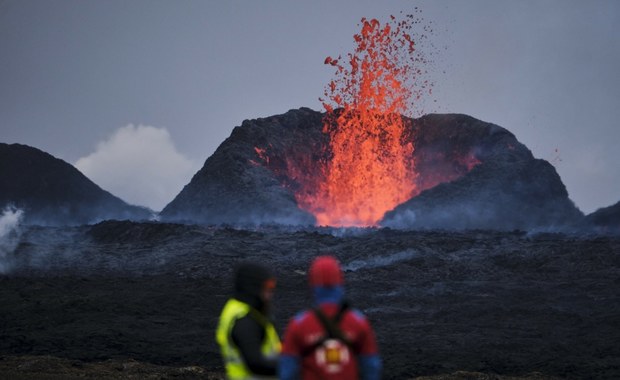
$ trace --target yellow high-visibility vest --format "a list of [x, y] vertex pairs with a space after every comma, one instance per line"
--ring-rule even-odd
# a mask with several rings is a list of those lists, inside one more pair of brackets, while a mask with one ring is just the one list
[[228, 379], [241, 380], [258, 378], [252, 374], [243, 360], [239, 350], [232, 340], [232, 330], [236, 321], [244, 317], [248, 314], [264, 327], [265, 331], [265, 336], [261, 345], [261, 352], [268, 357], [275, 357], [281, 352], [281, 344], [276, 331], [272, 323], [259, 312], [248, 304], [232, 298], [230, 298], [224, 307], [220, 316], [218, 327], [216, 331], [216, 340], [220, 346], [225, 365], [227, 377]]

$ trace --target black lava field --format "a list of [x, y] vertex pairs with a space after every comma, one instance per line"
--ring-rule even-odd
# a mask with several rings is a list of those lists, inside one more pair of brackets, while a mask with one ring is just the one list
[[214, 337], [218, 314], [230, 292], [233, 267], [242, 260], [258, 261], [270, 266], [279, 279], [273, 314], [280, 333], [292, 315], [311, 304], [305, 271], [312, 257], [329, 252], [337, 256], [345, 268], [347, 299], [368, 316], [376, 331], [384, 364], [384, 379], [397, 379], [466, 371], [505, 375], [525, 375], [532, 372], [568, 379], [620, 379], [620, 237], [545, 233], [470, 231], [399, 231], [388, 229], [276, 228], [244, 229], [190, 225], [109, 221], [80, 227], [50, 227], [22, 226], [15, 249], [5, 254], [0, 282], [2, 309], [0, 316], [0, 355], [45, 355], [86, 361], [126, 359], [167, 366], [197, 365], [218, 372], [223, 370]]

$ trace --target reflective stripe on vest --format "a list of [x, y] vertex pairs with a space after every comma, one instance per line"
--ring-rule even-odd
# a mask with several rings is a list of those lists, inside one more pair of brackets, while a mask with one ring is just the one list
[[281, 344], [276, 331], [272, 323], [256, 310], [247, 304], [233, 298], [228, 300], [222, 311], [216, 333], [216, 340], [220, 346], [225, 365], [228, 378], [237, 380], [254, 378], [252, 374], [244, 362], [238, 349], [232, 340], [231, 335], [235, 322], [249, 314], [254, 319], [264, 327], [265, 331], [265, 336], [261, 345], [261, 352], [267, 357], [273, 357], [279, 354], [281, 348]]

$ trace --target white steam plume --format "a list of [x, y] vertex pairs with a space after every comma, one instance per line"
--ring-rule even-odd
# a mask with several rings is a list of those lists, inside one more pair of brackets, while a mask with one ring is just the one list
[[141, 125], [137, 126], [128, 125], [119, 129], [108, 139], [98, 144], [95, 152], [78, 160], [75, 165], [80, 171], [104, 189], [121, 198], [130, 204], [146, 206], [154, 210], [159, 211], [178, 194], [184, 185], [188, 183], [192, 176], [198, 169], [197, 165], [177, 151], [169, 133], [165, 128], [159, 128]]
[[347, 271], [352, 271], [354, 272], [360, 269], [370, 269], [389, 266], [400, 262], [409, 260], [417, 256], [418, 252], [412, 249], [407, 250], [383, 256], [372, 257], [365, 260], [355, 260], [342, 266], [342, 270]]
[[0, 274], [6, 274], [11, 268], [11, 256], [19, 243], [21, 233], [20, 228], [20, 223], [23, 216], [23, 211], [9, 207], [6, 207], [0, 217]]

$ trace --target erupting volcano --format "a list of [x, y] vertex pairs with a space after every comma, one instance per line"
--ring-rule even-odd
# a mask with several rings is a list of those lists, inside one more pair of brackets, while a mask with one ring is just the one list
[[300, 186], [295, 192], [295, 197], [300, 207], [315, 215], [318, 225], [345, 226], [375, 226], [385, 213], [417, 193], [415, 180], [416, 176], [412, 142], [404, 140], [406, 121], [400, 116], [408, 113], [416, 94], [419, 99], [421, 93], [420, 88], [414, 91], [417, 78], [424, 71], [416, 66], [425, 62], [417, 52], [413, 38], [409, 33], [414, 16], [399, 22], [392, 16], [390, 21], [383, 25], [377, 20], [361, 19], [362, 31], [354, 36], [356, 47], [353, 53], [349, 53], [346, 59], [327, 57], [325, 63], [336, 68], [335, 78], [326, 87], [323, 104], [327, 112], [324, 121], [323, 132], [329, 135], [329, 145], [319, 171], [321, 175], [312, 177], [306, 176], [297, 179]]
[[410, 92], [404, 81], [411, 70], [408, 62], [401, 63], [400, 52], [404, 50], [411, 56], [415, 51], [412, 39], [404, 32], [403, 25], [399, 24], [394, 28], [389, 24], [383, 26], [376, 20], [362, 20], [362, 31], [354, 36], [357, 47], [354, 53], [348, 54], [348, 68], [340, 59], [326, 58], [325, 63], [336, 67], [336, 78], [330, 82], [325, 92], [326, 99], [323, 103], [327, 111], [323, 131], [330, 136], [328, 158], [323, 166], [324, 175], [318, 183], [301, 183], [301, 190], [295, 193], [298, 205], [316, 216], [318, 224], [339, 226], [343, 225], [364, 226], [375, 225], [385, 212], [411, 197], [415, 189], [414, 178], [413, 146], [402, 142], [404, 123], [400, 115], [406, 111]]
[[[321, 100], [325, 108], [324, 114], [305, 107], [269, 117], [243, 121], [220, 146], [191, 181], [160, 214], [162, 220], [214, 224], [252, 225], [269, 224], [336, 226], [381, 226], [395, 228], [458, 228], [526, 229], [557, 225], [568, 225], [583, 216], [573, 204], [553, 166], [543, 160], [538, 160], [507, 129], [460, 114], [429, 114], [416, 119], [410, 116], [423, 114], [420, 106], [431, 93], [432, 84], [427, 78], [428, 62], [418, 42], [431, 33], [424, 21], [409, 15], [402, 22], [393, 17], [383, 24], [376, 20], [361, 19], [361, 31], [354, 36], [354, 50], [344, 57], [327, 57], [324, 63], [335, 69], [335, 76], [327, 85]], [[422, 27], [423, 32], [414, 36], [412, 31], [415, 24]]]

